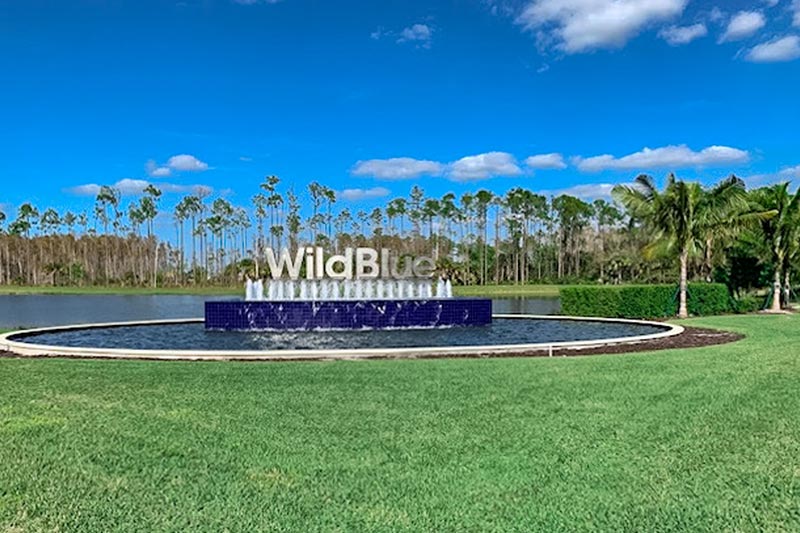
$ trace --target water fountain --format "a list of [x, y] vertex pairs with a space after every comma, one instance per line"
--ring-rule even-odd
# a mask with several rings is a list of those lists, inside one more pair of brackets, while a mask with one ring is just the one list
[[290, 279], [273, 279], [266, 282], [266, 295], [262, 280], [246, 280], [244, 301], [212, 301], [206, 303], [206, 327], [213, 330], [340, 329], [429, 328], [487, 324], [491, 322], [491, 301], [487, 299], [454, 298], [451, 280], [439, 277], [434, 279], [428, 278], [402, 279], [302, 279], [298, 281]]

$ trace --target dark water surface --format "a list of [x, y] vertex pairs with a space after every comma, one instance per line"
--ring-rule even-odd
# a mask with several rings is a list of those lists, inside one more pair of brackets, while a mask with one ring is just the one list
[[[209, 300], [231, 299], [227, 296], [167, 295], [0, 295], [0, 328], [35, 327], [74, 324], [184, 318], [201, 318], [204, 314], [204, 301]], [[560, 308], [559, 301], [554, 299], [505, 298], [493, 300], [493, 313], [530, 314], [557, 314]]]
[[644, 335], [663, 331], [662, 327], [585, 321], [518, 319], [496, 319], [490, 326], [419, 330], [400, 329], [396, 330], [321, 331], [285, 332], [230, 332], [206, 331], [202, 323], [143, 326], [132, 326], [49, 333], [28, 336], [20, 340], [37, 344], [83, 347], [164, 350], [265, 350], [300, 349], [347, 349], [380, 347], [384, 348], [399, 347], [497, 345], [586, 340]]

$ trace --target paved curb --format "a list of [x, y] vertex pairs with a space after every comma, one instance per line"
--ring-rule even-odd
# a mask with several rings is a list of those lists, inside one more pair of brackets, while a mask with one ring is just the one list
[[152, 350], [92, 348], [41, 345], [24, 342], [24, 338], [34, 334], [129, 326], [140, 326], [204, 322], [202, 318], [87, 324], [52, 327], [10, 332], [0, 336], [0, 349], [22, 357], [59, 357], [82, 358], [157, 360], [208, 361], [287, 361], [312, 360], [351, 360], [372, 359], [509, 355], [532, 351], [575, 350], [639, 343], [678, 335], [685, 330], [682, 326], [653, 321], [543, 315], [496, 314], [494, 318], [521, 320], [556, 320], [604, 322], [655, 326], [666, 329], [662, 332], [653, 334], [618, 338], [546, 343], [470, 346], [347, 349], [343, 350], [317, 350], [313, 349], [254, 351]]

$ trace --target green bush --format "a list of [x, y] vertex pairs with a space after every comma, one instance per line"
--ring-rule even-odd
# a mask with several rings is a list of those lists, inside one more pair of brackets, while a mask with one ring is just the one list
[[738, 299], [734, 299], [733, 304], [733, 310], [735, 313], [744, 314], [758, 312], [764, 307], [764, 296], [757, 296], [749, 295]]
[[621, 287], [601, 287], [583, 286], [581, 287], [565, 287], [559, 289], [560, 301], [562, 313], [569, 315], [610, 317], [616, 315], [609, 312], [617, 313], [621, 303]]
[[689, 314], [695, 316], [703, 316], [723, 314], [733, 311], [732, 299], [726, 285], [722, 284], [708, 283], [693, 283], [688, 286], [687, 305]]
[[647, 286], [630, 286], [621, 288], [621, 295], [620, 306], [617, 310], [617, 317], [624, 318], [646, 318], [669, 317], [677, 314], [677, 288], [670, 285], [649, 285]]
[[[646, 286], [602, 286], [568, 287], [560, 289], [561, 309], [563, 314], [579, 316], [596, 316], [616, 318], [663, 318], [676, 316], [678, 308], [678, 288], [673, 285], [650, 285]], [[721, 314], [735, 310], [733, 303], [725, 284], [701, 283], [690, 283], [687, 292], [687, 305], [689, 313], [694, 316]]]

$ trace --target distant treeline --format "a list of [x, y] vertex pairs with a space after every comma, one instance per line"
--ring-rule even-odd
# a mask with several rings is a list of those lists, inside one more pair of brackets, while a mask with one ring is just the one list
[[369, 211], [339, 207], [335, 191], [312, 181], [305, 191], [280, 190], [278, 177], [267, 176], [248, 206], [237, 206], [222, 198], [187, 195], [169, 210], [175, 231], [173, 240], [157, 239], [153, 222], [163, 209], [161, 191], [151, 184], [138, 199], [123, 207], [120, 191], [102, 186], [91, 213], [59, 212], [25, 203], [13, 214], [0, 213], [0, 283], [42, 285], [200, 285], [237, 283], [245, 271], [264, 268], [264, 249], [314, 244], [334, 253], [346, 246], [388, 247], [402, 253], [430, 255], [458, 284], [595, 282], [617, 284], [625, 282], [677, 282], [683, 269], [685, 279], [724, 281], [734, 290], [769, 286], [787, 288], [797, 259], [799, 217], [798, 196], [790, 193], [787, 183], [746, 192], [743, 183], [733, 176], [710, 188], [671, 177], [661, 192], [649, 177], [639, 176], [633, 186], [614, 188], [615, 201], [600, 199], [591, 202], [566, 194], [549, 198], [518, 186], [501, 196], [486, 190], [431, 199], [416, 185], [407, 197], [395, 198]]

